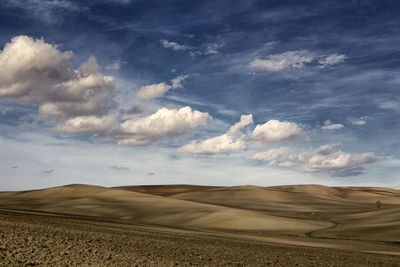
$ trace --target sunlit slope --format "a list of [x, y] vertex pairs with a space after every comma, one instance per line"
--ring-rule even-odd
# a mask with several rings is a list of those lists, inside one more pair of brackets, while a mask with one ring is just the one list
[[[300, 213], [324, 213], [328, 212], [333, 213], [350, 213], [369, 210], [376, 208], [376, 201], [381, 201], [385, 207], [389, 206], [400, 205], [400, 193], [398, 190], [382, 188], [352, 188], [330, 187], [315, 185], [304, 185], [290, 186], [268, 187], [247, 186], [229, 187], [199, 187], [199, 190], [191, 186], [179, 185], [167, 187], [171, 190], [168, 196], [179, 199], [245, 209], [264, 211], [270, 213], [289, 214]], [[146, 193], [159, 195], [161, 190], [157, 188], [146, 187]], [[144, 189], [140, 187], [128, 187], [127, 190], [139, 191]]]
[[[212, 187], [208, 188], [202, 187], [199, 191], [189, 185], [168, 186], [172, 192], [179, 192], [174, 194], [170, 193], [168, 197], [196, 202], [253, 211], [269, 215], [311, 219], [317, 221], [325, 221], [334, 224], [324, 229], [311, 231], [313, 236], [320, 236], [336, 238], [363, 239], [377, 240], [400, 241], [400, 191], [388, 188], [366, 187], [330, 187], [318, 185], [302, 185], [267, 187], [248, 186], [226, 187]], [[148, 194], [160, 194], [160, 188], [153, 192], [150, 188], [146, 188]], [[377, 208], [376, 203], [379, 199], [382, 204], [381, 210]], [[129, 187], [129, 190], [143, 190], [139, 187]]]
[[4, 207], [62, 213], [105, 217], [135, 220], [148, 223], [168, 226], [223, 229], [275, 231], [300, 234], [330, 226], [332, 223], [307, 219], [289, 218], [265, 214], [261, 212], [201, 203], [173, 198], [142, 193], [122, 189], [83, 185], [71, 185], [47, 189], [12, 193], [0, 193], [0, 206]]
[[335, 227], [328, 230], [323, 230], [315, 232], [314, 236], [319, 236], [350, 239], [379, 240], [395, 241], [400, 242], [400, 207], [394, 207], [392, 208], [385, 208], [351, 214], [335, 216], [331, 219], [338, 223]]

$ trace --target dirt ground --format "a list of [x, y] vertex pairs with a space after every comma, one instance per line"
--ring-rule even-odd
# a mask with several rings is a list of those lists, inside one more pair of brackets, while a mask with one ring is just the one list
[[400, 256], [358, 252], [345, 250], [276, 244], [253, 240], [241, 239], [234, 235], [225, 234], [225, 236], [198, 231], [173, 228], [159, 227], [132, 221], [114, 220], [96, 217], [73, 216], [36, 212], [25, 212], [2, 209], [0, 213], [0, 266], [339, 266], [400, 266]]

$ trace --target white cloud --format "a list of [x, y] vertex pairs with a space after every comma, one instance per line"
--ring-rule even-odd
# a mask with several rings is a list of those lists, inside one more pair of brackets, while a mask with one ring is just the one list
[[46, 43], [41, 39], [35, 40], [27, 36], [19, 36], [12, 38], [11, 42], [6, 44], [0, 55], [0, 98], [11, 98], [38, 105], [41, 118], [53, 116], [58, 122], [80, 116], [103, 116], [108, 113], [110, 109], [114, 107], [114, 95], [115, 85], [113, 76], [104, 76], [99, 72], [99, 68], [93, 56], [77, 70], [72, 69], [69, 62], [72, 52], [60, 52], [56, 46]]
[[289, 122], [285, 122], [287, 121], [282, 122], [278, 120], [271, 120], [261, 125], [257, 125], [249, 137], [251, 141], [252, 140], [257, 142], [261, 144], [268, 144], [277, 142], [290, 140], [300, 135], [302, 131], [300, 127], [295, 123]]
[[245, 149], [247, 146], [244, 140], [243, 136], [238, 138], [236, 136], [239, 131], [243, 128], [253, 123], [253, 119], [251, 114], [249, 115], [242, 115], [240, 121], [231, 127], [227, 133], [220, 136], [214, 137], [201, 142], [197, 141], [190, 143], [179, 148], [178, 151], [187, 153], [207, 155], [214, 154], [223, 153]]
[[142, 99], [149, 99], [154, 98], [160, 96], [164, 94], [170, 89], [173, 87], [163, 82], [161, 83], [146, 86], [142, 86], [138, 92], [137, 93], [137, 97], [141, 98]]
[[277, 148], [271, 149], [265, 152], [256, 153], [256, 154], [249, 158], [250, 160], [269, 161], [270, 163], [270, 165], [275, 165], [277, 160], [281, 159], [281, 157], [291, 152], [293, 150], [287, 147], [279, 147], [281, 148]]
[[332, 65], [343, 62], [346, 57], [345, 55], [339, 54], [334, 53], [334, 54], [329, 55], [320, 59], [318, 63], [320, 64], [320, 68], [324, 68], [330, 65]]
[[164, 82], [156, 84], [146, 86], [142, 86], [138, 92], [137, 93], [137, 97], [141, 98], [142, 99], [150, 99], [158, 97], [164, 94], [171, 89], [183, 88], [182, 81], [184, 80], [189, 76], [187, 75], [182, 75], [171, 80], [171, 85], [168, 84]]
[[321, 146], [318, 150], [314, 151], [297, 154], [291, 153], [289, 149], [285, 148], [273, 149], [266, 152], [256, 154], [249, 160], [260, 160], [269, 161], [271, 165], [277, 165], [283, 167], [298, 166], [298, 170], [305, 172], [326, 172], [338, 177], [353, 176], [359, 175], [363, 173], [363, 169], [362, 165], [368, 164], [377, 161], [377, 157], [372, 153], [365, 153], [358, 155], [354, 155], [340, 151], [334, 152], [333, 151], [341, 147], [341, 143], [334, 143]]
[[310, 63], [314, 59], [314, 55], [309, 52], [305, 50], [299, 51], [290, 51], [279, 54], [270, 55], [265, 59], [255, 59], [249, 63], [249, 67], [261, 70], [272, 71], [280, 71], [285, 69], [294, 68], [302, 68], [306, 63]]
[[242, 115], [239, 122], [232, 126], [229, 130], [227, 134], [231, 135], [232, 136], [236, 135], [238, 131], [247, 126], [253, 123], [253, 118], [252, 114], [248, 114], [250, 115]]
[[327, 155], [331, 153], [333, 151], [341, 147], [343, 143], [339, 142], [338, 143], [328, 144], [321, 146], [320, 147], [317, 152], [319, 154], [323, 155]]
[[164, 39], [165, 40], [160, 40], [160, 41], [164, 48], [168, 48], [177, 51], [182, 50], [186, 50], [190, 49], [190, 47], [183, 45], [180, 44], [176, 42], [172, 42]]
[[321, 129], [326, 130], [338, 130], [344, 128], [344, 125], [342, 124], [329, 124], [331, 125], [326, 125], [321, 127]]
[[172, 88], [173, 89], [181, 88], [183, 87], [182, 82], [183, 81], [189, 76], [187, 75], [180, 75], [182, 76], [178, 76], [178, 77], [171, 80]]
[[66, 121], [59, 125], [54, 128], [55, 131], [67, 133], [93, 133], [104, 132], [112, 126], [115, 122], [115, 116], [110, 115], [102, 117], [92, 116], [81, 116], [75, 117]]
[[172, 109], [162, 108], [153, 114], [147, 117], [136, 119], [128, 120], [122, 123], [119, 128], [115, 133], [115, 137], [118, 141], [118, 144], [132, 146], [147, 145], [158, 141], [164, 138], [179, 136], [189, 133], [196, 128], [208, 124], [211, 118], [210, 114], [194, 110], [193, 110], [189, 106], [178, 109]]
[[329, 120], [327, 120], [324, 122], [324, 126], [321, 127], [322, 130], [338, 130], [344, 128], [344, 125], [342, 124], [331, 124], [333, 123]]
[[308, 160], [301, 168], [303, 171], [310, 172], [333, 171], [339, 171], [344, 169], [351, 168], [366, 164], [375, 162], [377, 159], [373, 153], [365, 153], [358, 155], [352, 155], [348, 153], [345, 153], [341, 151], [338, 151], [333, 154], [329, 155], [322, 155], [317, 153], [310, 158]]

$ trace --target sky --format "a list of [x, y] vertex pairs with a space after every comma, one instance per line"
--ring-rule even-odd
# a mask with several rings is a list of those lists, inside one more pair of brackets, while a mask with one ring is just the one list
[[4, 0], [0, 5], [0, 190], [20, 190], [79, 183], [107, 186], [155, 184], [246, 185], [321, 184], [331, 186], [380, 186], [400, 188], [400, 37], [400, 1], [274, 1], [248, 0], [244, 1], [126, 0]]

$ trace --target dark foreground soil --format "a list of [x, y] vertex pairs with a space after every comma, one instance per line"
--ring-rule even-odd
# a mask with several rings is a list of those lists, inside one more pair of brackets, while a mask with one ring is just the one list
[[356, 252], [343, 250], [271, 244], [248, 240], [243, 240], [175, 229], [167, 230], [152, 226], [136, 224], [132, 222], [114, 221], [98, 218], [24, 213], [11, 211], [0, 210], [0, 266], [341, 266], [400, 266], [400, 256]]

